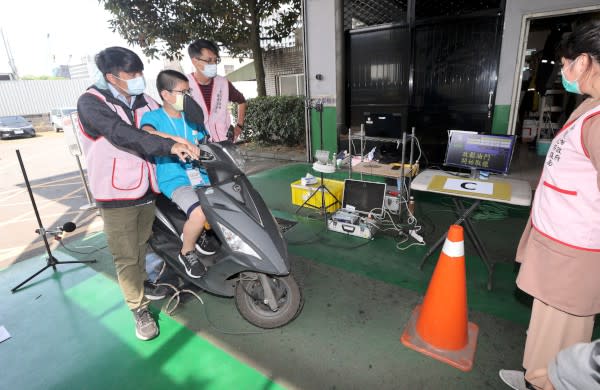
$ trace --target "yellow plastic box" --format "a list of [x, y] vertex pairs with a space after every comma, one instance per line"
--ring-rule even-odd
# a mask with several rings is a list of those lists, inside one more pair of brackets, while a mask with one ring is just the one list
[[[322, 206], [322, 194], [325, 193], [325, 200], [324, 204], [327, 208], [327, 212], [333, 212], [341, 207], [344, 186], [344, 182], [335, 180], [324, 179], [324, 184], [331, 194], [324, 190], [316, 192], [321, 179], [317, 179], [317, 183], [312, 185], [302, 185], [300, 179], [291, 183], [292, 204], [300, 206], [314, 193], [316, 194], [304, 205], [308, 207], [320, 209]], [[333, 197], [337, 198], [338, 202]]]

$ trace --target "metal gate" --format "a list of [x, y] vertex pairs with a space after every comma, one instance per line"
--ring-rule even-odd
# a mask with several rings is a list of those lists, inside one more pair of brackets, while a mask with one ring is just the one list
[[491, 127], [500, 51], [503, 17], [504, 1], [459, 0], [451, 2], [443, 2], [432, 0], [385, 1], [345, 0], [345, 26], [347, 30], [347, 117], [351, 125], [356, 128], [363, 122], [365, 113], [393, 113], [402, 116], [402, 126], [397, 135], [414, 125], [430, 160], [437, 163], [443, 158], [448, 128], [490, 132]]

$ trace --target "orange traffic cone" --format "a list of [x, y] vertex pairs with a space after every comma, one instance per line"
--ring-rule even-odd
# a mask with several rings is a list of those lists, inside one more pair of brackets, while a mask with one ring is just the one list
[[463, 371], [468, 371], [472, 369], [478, 333], [478, 325], [468, 322], [463, 229], [460, 225], [452, 225], [450, 229], [429, 285], [422, 305], [417, 305], [401, 337], [402, 343], [408, 347], [453, 366]]

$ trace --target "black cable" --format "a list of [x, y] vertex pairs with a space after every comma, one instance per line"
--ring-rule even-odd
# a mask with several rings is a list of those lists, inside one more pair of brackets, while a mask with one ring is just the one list
[[293, 245], [295, 246], [300, 245], [313, 243], [321, 241], [321, 239], [317, 236], [304, 240], [296, 241], [290, 241], [286, 240], [287, 244], [289, 245]]
[[320, 233], [328, 232], [328, 228], [320, 231], [315, 237], [310, 239], [296, 242], [288, 242], [289, 245], [301, 245], [307, 243], [317, 243], [326, 244], [330, 247], [340, 249], [346, 249], [350, 250], [362, 247], [370, 243], [373, 240], [366, 240], [366, 242], [353, 246], [345, 246], [335, 245], [331, 244], [329, 240], [324, 236]]
[[62, 239], [59, 239], [59, 244], [66, 250], [70, 252], [79, 254], [88, 255], [93, 254], [106, 248], [107, 248], [108, 244], [103, 246], [98, 248], [99, 247], [89, 246], [90, 247], [95, 248], [95, 249], [89, 252], [83, 252], [75, 250], [70, 248], [65, 245]]

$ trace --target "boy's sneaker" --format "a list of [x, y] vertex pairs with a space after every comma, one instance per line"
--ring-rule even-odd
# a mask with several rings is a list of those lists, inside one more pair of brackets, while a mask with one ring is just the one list
[[[215, 239], [206, 234], [206, 230], [204, 230], [195, 245], [196, 250], [200, 253], [204, 255], [211, 255], [215, 254], [219, 246]], [[183, 242], [183, 232], [180, 236], [181, 241]]]
[[204, 230], [198, 240], [196, 244], [196, 250], [202, 254], [207, 255], [214, 255], [219, 248], [219, 245], [216, 239], [209, 234]]
[[154, 338], [159, 335], [159, 330], [157, 325], [155, 321], [147, 307], [143, 307], [133, 311], [134, 316], [136, 323], [136, 335], [138, 339], [143, 340], [149, 340]]
[[184, 254], [179, 253], [178, 258], [180, 262], [184, 267], [187, 275], [193, 278], [200, 278], [204, 275], [206, 271], [206, 267], [202, 264], [196, 252], [195, 251], [191, 251]]
[[160, 300], [165, 298], [170, 292], [168, 287], [163, 285], [158, 285], [148, 280], [144, 280], [144, 294], [148, 300]]

